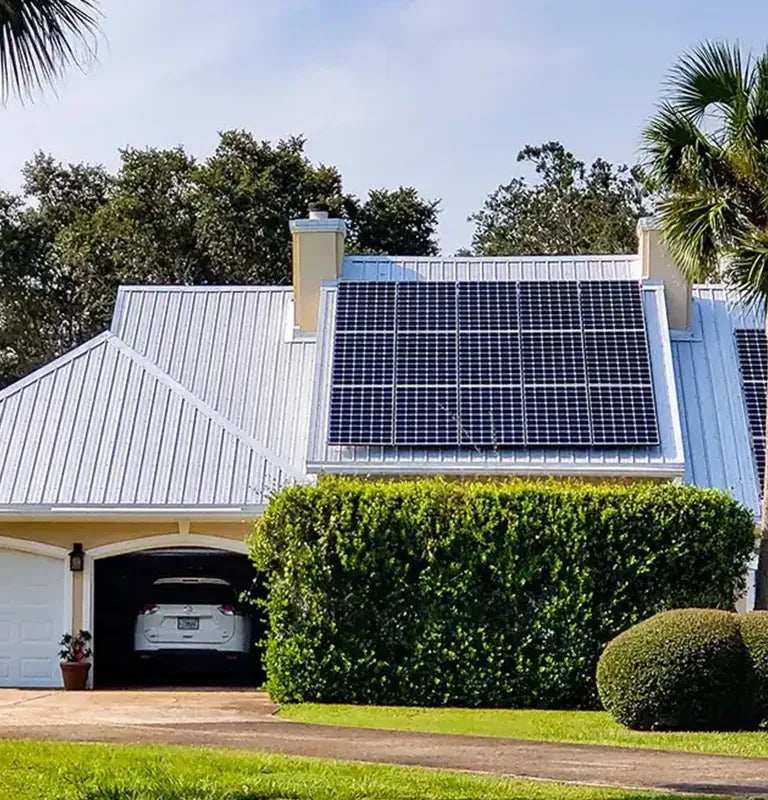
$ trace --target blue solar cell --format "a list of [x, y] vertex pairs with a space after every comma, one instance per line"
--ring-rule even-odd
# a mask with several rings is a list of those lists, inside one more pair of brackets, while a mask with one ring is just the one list
[[659, 440], [652, 387], [648, 384], [637, 386], [590, 386], [589, 392], [594, 444], [599, 445], [645, 445], [658, 444]]
[[581, 332], [551, 330], [549, 331], [525, 331], [521, 332], [522, 344], [522, 366], [524, 384], [557, 383], [585, 383], [584, 355]]
[[396, 364], [395, 379], [397, 384], [456, 384], [457, 357], [456, 344], [456, 334], [452, 332], [399, 332], [396, 338]]
[[640, 330], [644, 329], [644, 318], [641, 294], [641, 284], [637, 281], [584, 281], [579, 284], [582, 320], [584, 329], [626, 329], [631, 328]]
[[760, 329], [735, 330], [736, 343], [742, 381], [742, 387], [752, 442], [758, 485], [762, 490], [765, 472], [766, 458], [765, 426], [766, 414], [766, 393], [768, 389], [768, 348], [765, 332]]
[[589, 413], [586, 386], [537, 386], [525, 385], [524, 390], [524, 404], [526, 423], [526, 441], [529, 446], [562, 445], [587, 445], [591, 443]]
[[584, 331], [585, 360], [588, 380], [592, 383], [624, 384], [651, 383], [650, 364], [645, 331], [641, 330], [618, 330]]

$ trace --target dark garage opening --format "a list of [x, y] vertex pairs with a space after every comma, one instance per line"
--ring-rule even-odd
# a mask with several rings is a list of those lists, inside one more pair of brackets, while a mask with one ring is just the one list
[[[135, 686], [259, 686], [264, 680], [259, 649], [254, 644], [262, 638], [263, 628], [260, 609], [246, 601], [256, 598], [260, 590], [256, 571], [247, 556], [216, 549], [190, 548], [157, 549], [100, 559], [95, 562], [94, 597], [94, 686], [100, 688]], [[137, 617], [157, 595], [156, 580], [168, 578], [203, 578], [224, 580], [231, 584], [241, 601], [236, 609], [251, 618], [250, 652], [247, 659], [229, 657], [217, 651], [191, 655], [171, 652], [144, 660], [137, 657], [134, 650], [134, 631]]]

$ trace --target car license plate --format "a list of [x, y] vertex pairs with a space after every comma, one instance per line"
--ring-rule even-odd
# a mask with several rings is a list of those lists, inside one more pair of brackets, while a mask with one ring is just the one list
[[199, 618], [191, 617], [180, 617], [177, 621], [177, 628], [180, 630], [199, 630]]

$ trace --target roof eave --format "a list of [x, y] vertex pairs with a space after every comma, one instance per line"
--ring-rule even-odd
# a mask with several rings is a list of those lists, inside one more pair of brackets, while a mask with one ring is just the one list
[[263, 504], [239, 507], [198, 507], [194, 506], [162, 507], [146, 507], [70, 506], [28, 505], [0, 505], [0, 521], [87, 521], [110, 522], [124, 521], [203, 520], [215, 522], [232, 522], [253, 520], [261, 516], [266, 508]]
[[648, 478], [668, 480], [682, 479], [684, 475], [684, 463], [666, 463], [662, 465], [638, 464], [598, 464], [592, 465], [557, 463], [504, 464], [463, 462], [437, 464], [415, 463], [410, 464], [396, 463], [378, 464], [349, 462], [345, 463], [310, 463], [306, 464], [308, 473], [371, 475], [422, 475], [426, 474], [435, 475], [445, 474], [456, 475], [534, 476], [557, 477]]

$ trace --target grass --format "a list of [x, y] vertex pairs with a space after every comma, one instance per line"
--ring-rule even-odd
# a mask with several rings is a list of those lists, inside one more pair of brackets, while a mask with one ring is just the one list
[[153, 747], [126, 745], [70, 744], [23, 741], [0, 741], [0, 799], [5, 800], [214, 800], [366, 800], [609, 800], [656, 799], [673, 796], [638, 791], [573, 786], [399, 767], [367, 765], [269, 755], [239, 753], [167, 746]]
[[578, 711], [519, 710], [390, 707], [311, 704], [284, 705], [279, 714], [282, 719], [311, 723], [386, 729], [500, 737], [585, 744], [596, 744], [742, 756], [768, 757], [768, 732], [639, 732], [630, 730], [616, 723], [604, 712]]

